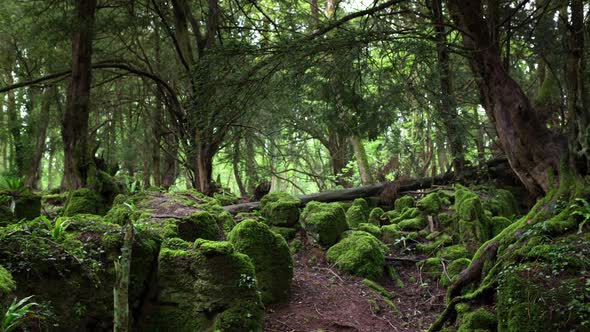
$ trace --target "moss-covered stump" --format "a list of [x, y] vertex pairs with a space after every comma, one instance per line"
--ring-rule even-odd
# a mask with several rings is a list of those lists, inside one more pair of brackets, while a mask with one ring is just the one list
[[331, 203], [309, 202], [306, 206], [301, 215], [300, 221], [307, 234], [323, 247], [329, 247], [338, 242], [342, 233], [348, 229], [345, 212], [341, 205], [337, 203]]
[[421, 213], [428, 215], [436, 215], [440, 211], [442, 203], [437, 192], [433, 192], [428, 194], [417, 202], [416, 206]]
[[359, 198], [354, 200], [352, 205], [347, 209], [346, 214], [346, 218], [349, 228], [357, 228], [359, 224], [368, 222], [369, 216], [370, 211], [367, 203], [365, 199]]
[[284, 227], [292, 227], [296, 226], [300, 215], [299, 207], [301, 203], [299, 199], [287, 193], [279, 192], [271, 193], [264, 196], [261, 201], [261, 213], [267, 220], [270, 225]]
[[198, 239], [194, 244], [177, 239], [169, 239], [163, 243], [159, 258], [158, 278], [159, 298], [158, 309], [143, 329], [147, 331], [189, 331], [212, 332], [218, 330], [226, 332], [262, 331], [264, 309], [258, 291], [254, 267], [251, 260], [247, 255], [236, 252], [230, 242], [217, 242]]
[[401, 214], [405, 209], [414, 207], [415, 205], [415, 199], [411, 196], [403, 196], [395, 200], [394, 205], [395, 211], [397, 211]]
[[[120, 226], [103, 222], [99, 216], [91, 215], [77, 215], [68, 219], [70, 225], [61, 236], [51, 235], [46, 224], [38, 220], [16, 224], [0, 229], [0, 264], [10, 271], [17, 286], [16, 293], [21, 297], [35, 295], [34, 301], [42, 308], [34, 318], [29, 321], [36, 329], [73, 331], [92, 330], [112, 330], [114, 268], [113, 260], [120, 255], [120, 251], [123, 241], [123, 234]], [[141, 306], [157, 258], [158, 244], [153, 235], [137, 230], [134, 243], [131, 270], [130, 301], [133, 312]]]
[[387, 247], [371, 234], [361, 231], [352, 231], [350, 234], [328, 250], [326, 257], [329, 262], [336, 265], [340, 270], [362, 277], [368, 278], [374, 280], [378, 280], [382, 278], [385, 264], [385, 254]]
[[293, 263], [288, 244], [282, 236], [274, 233], [267, 225], [253, 220], [246, 220], [238, 224], [228, 235], [228, 241], [233, 244], [236, 250], [250, 257], [255, 268], [257, 280], [263, 303], [268, 304], [284, 301], [287, 297], [293, 276]]

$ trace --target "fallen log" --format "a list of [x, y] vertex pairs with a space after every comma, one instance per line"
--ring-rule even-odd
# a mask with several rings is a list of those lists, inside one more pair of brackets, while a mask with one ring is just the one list
[[[363, 198], [379, 196], [386, 187], [392, 184], [392, 182], [384, 182], [382, 183], [352, 188], [333, 190], [304, 195], [297, 196], [301, 201], [302, 208], [311, 201], [328, 202], [349, 201], [358, 198]], [[401, 181], [398, 188], [397, 192], [400, 193], [430, 188], [436, 185], [444, 185], [452, 182], [457, 181], [453, 172], [449, 172], [442, 175], [431, 177]], [[505, 167], [508, 163], [506, 158], [499, 158], [488, 161], [481, 167], [469, 167], [464, 170], [464, 180], [472, 180], [482, 175], [482, 170], [486, 171], [488, 175], [494, 178], [503, 175], [506, 169], [511, 171], [509, 167]], [[260, 207], [260, 202], [251, 202], [225, 206], [224, 210], [234, 214], [256, 210]], [[497, 170], [500, 170], [499, 175]]]

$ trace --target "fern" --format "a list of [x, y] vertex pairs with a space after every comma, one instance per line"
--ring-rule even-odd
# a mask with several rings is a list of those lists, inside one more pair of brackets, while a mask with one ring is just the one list
[[32, 311], [32, 306], [38, 306], [38, 304], [33, 302], [27, 302], [34, 296], [30, 296], [24, 298], [17, 302], [17, 299], [15, 298], [10, 306], [4, 314], [2, 320], [2, 324], [0, 328], [0, 332], [8, 332], [16, 330], [20, 325]]

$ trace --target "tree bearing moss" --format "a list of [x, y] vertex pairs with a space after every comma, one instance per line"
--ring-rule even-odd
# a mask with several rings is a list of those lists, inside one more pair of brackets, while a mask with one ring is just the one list
[[385, 261], [384, 255], [387, 249], [379, 240], [369, 233], [361, 231], [353, 231], [350, 235], [345, 238], [329, 249], [326, 256], [329, 262], [336, 265], [339, 269], [355, 275], [375, 280], [382, 278]]
[[288, 244], [282, 236], [273, 232], [267, 225], [253, 220], [246, 220], [239, 223], [228, 235], [228, 241], [233, 244], [236, 250], [250, 257], [255, 268], [257, 280], [263, 303], [268, 304], [284, 301], [287, 297], [290, 287], [293, 275], [293, 263]]
[[336, 203], [331, 203], [309, 202], [306, 206], [301, 215], [301, 223], [308, 235], [309, 235], [323, 247], [329, 247], [338, 242], [342, 233], [348, 229], [348, 225], [346, 221], [346, 216], [344, 210], [340, 204]]
[[299, 199], [287, 193], [275, 192], [276, 193], [271, 193], [264, 196], [261, 201], [261, 213], [268, 221], [269, 225], [285, 227], [292, 227], [296, 225], [300, 215], [299, 207], [301, 203]]
[[415, 206], [415, 199], [411, 196], [403, 196], [395, 200], [394, 205], [395, 210], [401, 213], [407, 208], [411, 208]]
[[440, 278], [441, 286], [448, 287], [456, 278], [460, 273], [470, 265], [471, 260], [467, 258], [460, 258], [452, 261], [447, 267], [447, 273], [441, 272]]

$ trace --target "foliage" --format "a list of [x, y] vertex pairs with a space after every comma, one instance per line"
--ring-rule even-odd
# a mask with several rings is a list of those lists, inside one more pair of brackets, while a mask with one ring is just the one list
[[15, 298], [4, 314], [2, 318], [2, 323], [0, 331], [4, 332], [8, 332], [16, 330], [33, 311], [32, 307], [39, 305], [34, 302], [29, 302], [33, 296], [29, 296], [24, 298], [17, 302], [17, 299]]
[[57, 217], [53, 222], [43, 215], [38, 218], [47, 226], [49, 233], [54, 240], [60, 240], [64, 238], [67, 229], [70, 225], [70, 221], [66, 219], [61, 217]]

